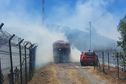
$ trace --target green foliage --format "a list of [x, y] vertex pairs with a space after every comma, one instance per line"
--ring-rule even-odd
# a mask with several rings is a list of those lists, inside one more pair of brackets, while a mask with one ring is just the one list
[[122, 20], [121, 18], [118, 28], [119, 33], [120, 31], [121, 36], [120, 41], [117, 41], [118, 46], [120, 46], [123, 50], [126, 55], [126, 15]]

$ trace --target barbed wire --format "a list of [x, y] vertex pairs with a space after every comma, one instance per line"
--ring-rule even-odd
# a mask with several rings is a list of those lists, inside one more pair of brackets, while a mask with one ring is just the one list
[[[14, 84], [16, 84], [14, 80], [16, 80], [11, 76], [15, 76], [15, 72], [13, 70], [17, 69], [15, 68], [20, 69], [20, 74], [22, 70], [22, 75], [21, 75], [23, 80], [24, 80], [26, 81], [22, 81], [21, 79], [19, 80], [23, 83], [20, 84], [23, 84], [29, 80], [25, 79], [28, 78], [30, 76], [30, 78], [31, 77], [33, 76], [28, 74], [30, 73], [33, 74], [34, 66], [35, 61], [31, 61], [36, 59], [32, 59], [36, 57], [29, 58], [32, 56], [36, 56], [34, 55], [32, 55], [29, 53], [33, 51], [30, 51], [31, 46], [33, 45], [35, 44], [33, 44], [29, 41], [21, 41], [24, 40], [19, 37], [13, 34], [8, 33], [8, 32], [3, 30], [2, 28], [3, 24], [2, 27], [0, 24], [0, 66], [1, 64], [0, 69], [0, 76], [1, 78], [3, 72], [5, 74], [2, 76], [7, 77], [9, 76], [9, 78], [4, 78], [2, 79], [9, 83]], [[24, 77], [24, 74], [27, 75], [25, 74], [29, 75], [29, 76], [26, 76], [28, 77]], [[0, 84], [1, 84], [1, 80], [0, 79]], [[3, 81], [2, 84], [4, 84]], [[18, 43], [23, 43], [21, 44]], [[25, 45], [28, 44], [27, 46]], [[34, 50], [33, 52], [35, 52]], [[11, 82], [10, 80], [11, 78]], [[19, 81], [18, 79], [17, 81]]]

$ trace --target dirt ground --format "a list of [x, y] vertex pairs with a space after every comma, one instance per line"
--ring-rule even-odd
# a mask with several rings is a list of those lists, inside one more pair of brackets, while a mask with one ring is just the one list
[[51, 64], [44, 67], [37, 71], [36, 72], [34, 76], [30, 82], [28, 83], [31, 84], [126, 84], [126, 81], [124, 81], [112, 78], [111, 76], [107, 75], [104, 74], [95, 69], [94, 71], [94, 67], [87, 66], [85, 67], [81, 67], [79, 64], [75, 63], [70, 63], [68, 64]]

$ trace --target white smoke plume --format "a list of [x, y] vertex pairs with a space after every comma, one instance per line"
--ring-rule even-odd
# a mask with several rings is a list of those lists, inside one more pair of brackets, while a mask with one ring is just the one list
[[[32, 42], [33, 43], [37, 43], [38, 45], [36, 61], [38, 67], [49, 62], [51, 62], [53, 61], [52, 50], [52, 43], [57, 40], [67, 40], [66, 35], [65, 37], [64, 33], [58, 32], [54, 32], [47, 30], [45, 26], [43, 25], [42, 24], [41, 17], [42, 19], [42, 14], [39, 14], [34, 11], [30, 12], [26, 8], [28, 7], [26, 7], [30, 1], [31, 0], [0, 0], [0, 22], [4, 22], [5, 24], [4, 29], [9, 32], [14, 33], [18, 36], [20, 36], [26, 40], [28, 40]], [[116, 30], [117, 23], [119, 22], [119, 17], [111, 13], [105, 9], [105, 6], [114, 1], [115, 0], [85, 0], [85, 2], [82, 1], [84, 0], [78, 0], [77, 4], [76, 4], [74, 9], [72, 13], [68, 14], [67, 14], [69, 10], [69, 7], [65, 5], [59, 7], [55, 7], [49, 17], [50, 18], [46, 18], [47, 23], [55, 24], [59, 24], [64, 25], [84, 31], [86, 31], [89, 26], [87, 22], [92, 21], [96, 31], [101, 35], [102, 35], [111, 39], [117, 40], [119, 35], [117, 31]], [[71, 60], [74, 61], [79, 61], [79, 59], [80, 51], [75, 48], [72, 48], [71, 57], [72, 55]], [[99, 18], [100, 16], [100, 20]]]
[[79, 62], [80, 60], [80, 55], [81, 53], [77, 48], [73, 47], [71, 49], [71, 57], [70, 58], [71, 62]]
[[24, 7], [26, 3], [26, 2], [22, 0], [22, 1], [19, 2], [23, 2], [21, 4], [17, 5], [17, 8], [13, 8], [12, 10], [7, 10], [7, 6], [11, 5], [11, 0], [6, 0], [4, 1], [5, 0], [1, 1], [0, 5], [2, 4], [6, 4], [4, 6], [6, 7], [2, 7], [0, 6], [0, 9], [3, 9], [3, 13], [0, 13], [0, 16], [1, 20], [0, 22], [2, 22], [5, 24], [3, 28], [3, 30], [5, 30], [12, 34], [15, 34], [23, 39], [25, 39], [25, 41], [31, 41], [33, 43], [37, 43], [38, 46], [36, 56], [36, 66], [39, 66], [40, 67], [48, 63], [49, 62], [53, 62], [53, 50], [52, 46], [53, 42], [57, 41], [58, 40], [63, 40], [67, 41], [67, 39], [64, 35], [63, 33], [53, 32], [50, 31], [43, 25], [41, 20], [42, 16], [38, 15], [37, 17], [34, 13], [33, 15], [28, 13], [24, 8]]

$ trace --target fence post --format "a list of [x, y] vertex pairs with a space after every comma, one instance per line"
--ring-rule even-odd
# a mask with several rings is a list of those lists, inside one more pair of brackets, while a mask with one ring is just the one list
[[3, 84], [4, 80], [4, 78], [2, 73], [1, 62], [1, 58], [0, 60], [0, 84]]
[[110, 70], [109, 62], [110, 60], [109, 59], [109, 55], [110, 55], [108, 51], [108, 70]]
[[9, 39], [9, 48], [10, 54], [10, 58], [11, 70], [10, 69], [11, 75], [11, 84], [14, 84], [14, 80], [13, 71], [13, 63], [12, 54], [11, 41], [15, 35], [14, 33]]
[[0, 28], [1, 30], [2, 28], [4, 24], [5, 23], [1, 23]]
[[103, 70], [102, 68], [103, 72], [104, 73], [105, 73], [104, 64], [104, 50], [102, 53], [102, 64]]
[[123, 71], [125, 71], [125, 56], [123, 56]]
[[25, 46], [27, 46], [29, 42], [28, 42], [24, 45], [25, 51], [25, 84], [27, 84], [27, 56], [26, 49], [27, 47]]
[[33, 74], [35, 70], [35, 61], [36, 49], [38, 46], [36, 45], [35, 44], [33, 48], [32, 46], [32, 52], [31, 50], [32, 54], [32, 59], [31, 57], [32, 63], [31, 61], [32, 67], [32, 73], [31, 73], [33, 77]]
[[1, 58], [0, 61], [0, 84], [4, 84], [2, 82], [2, 75], [1, 64]]
[[22, 43], [24, 39], [21, 40], [21, 42], [20, 40], [18, 44], [19, 48], [19, 52], [20, 64], [20, 84], [24, 84], [22, 82], [23, 77], [22, 79], [22, 61], [21, 48], [21, 43]]
[[117, 64], [118, 74], [117, 75], [119, 80], [119, 58], [118, 60], [119, 56], [118, 51], [117, 53], [117, 57], [116, 55], [117, 60]]
[[99, 70], [101, 70], [99, 58], [100, 54], [99, 56], [99, 51], [96, 53], [98, 53], [97, 56], [98, 66]]
[[96, 59], [94, 62], [94, 71], [96, 66], [98, 60], [97, 60], [97, 56], [95, 52], [93, 52], [94, 54], [94, 56], [96, 56], [95, 60]]
[[29, 48], [29, 80], [31, 80], [31, 78], [32, 74], [31, 76], [32, 70], [32, 54], [31, 50], [34, 45], [35, 44], [31, 44], [31, 46]]

